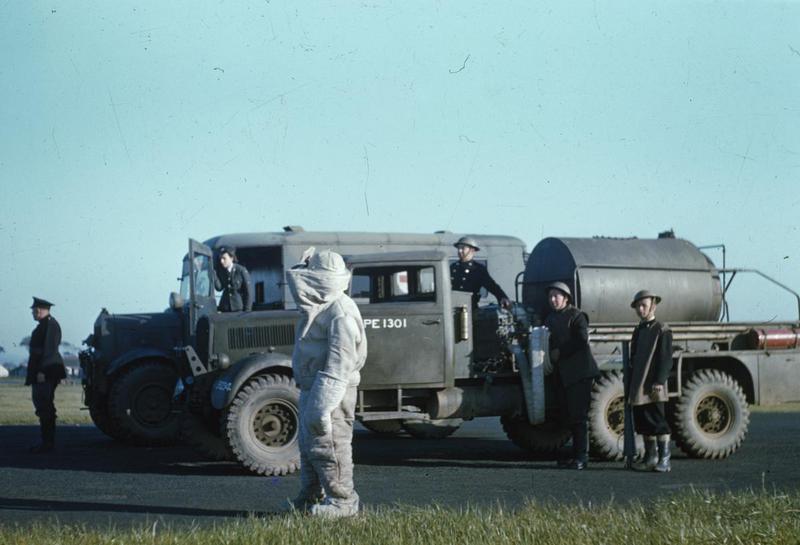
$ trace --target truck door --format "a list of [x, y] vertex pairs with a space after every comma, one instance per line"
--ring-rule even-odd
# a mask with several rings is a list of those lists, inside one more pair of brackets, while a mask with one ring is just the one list
[[190, 336], [194, 336], [196, 332], [197, 322], [199, 318], [214, 311], [216, 307], [214, 292], [213, 252], [209, 247], [193, 239], [189, 239], [190, 300], [189, 309]]
[[451, 352], [446, 349], [446, 332], [452, 327], [450, 314], [444, 312], [443, 282], [441, 268], [434, 265], [378, 264], [354, 265], [351, 296], [359, 306], [365, 326], [368, 343], [368, 359], [361, 373], [360, 389], [380, 389], [399, 387], [442, 387], [450, 377], [446, 361]]

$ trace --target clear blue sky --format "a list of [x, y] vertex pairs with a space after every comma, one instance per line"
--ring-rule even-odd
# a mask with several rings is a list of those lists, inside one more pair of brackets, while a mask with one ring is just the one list
[[[52, 300], [67, 341], [80, 343], [103, 305], [116, 313], [164, 310], [190, 236], [201, 240], [224, 232], [275, 231], [291, 223], [315, 230], [431, 232], [438, 229], [516, 235], [532, 246], [545, 235], [650, 237], [667, 228], [698, 244], [727, 243], [729, 264], [756, 267], [799, 289], [800, 59], [800, 2], [433, 2], [36, 2], [0, 1], [0, 242], [4, 256], [0, 281], [0, 344], [9, 351], [35, 326], [28, 309], [33, 294]], [[733, 319], [792, 317], [793, 308], [777, 292], [754, 282], [735, 303]]]

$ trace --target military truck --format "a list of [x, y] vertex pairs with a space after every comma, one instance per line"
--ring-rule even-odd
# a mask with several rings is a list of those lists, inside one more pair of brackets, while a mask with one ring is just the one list
[[[644, 285], [661, 292], [664, 298], [658, 317], [670, 323], [675, 337], [674, 369], [669, 381], [669, 414], [677, 443], [691, 456], [721, 459], [735, 452], [748, 432], [749, 405], [797, 400], [800, 369], [799, 322], [761, 324], [724, 322], [727, 290], [741, 269], [717, 269], [708, 257], [688, 241], [672, 238], [644, 240], [547, 238], [537, 244], [515, 282], [516, 302], [510, 312], [493, 305], [472, 309], [469, 294], [451, 291], [449, 269], [452, 254], [437, 250], [345, 256], [354, 274], [349, 293], [360, 307], [370, 347], [359, 388], [356, 418], [375, 431], [407, 430], [414, 437], [443, 437], [456, 430], [461, 420], [489, 416], [499, 417], [509, 438], [518, 446], [546, 456], [567, 443], [569, 432], [561, 428], [550, 381], [543, 373], [540, 329], [534, 328], [546, 314], [545, 288], [551, 281], [566, 281], [591, 320], [591, 344], [603, 373], [593, 388], [590, 434], [593, 455], [615, 460], [623, 456], [622, 358], [634, 324], [630, 296]], [[218, 446], [217, 457], [232, 457], [255, 474], [282, 475], [297, 470], [298, 393], [291, 374], [290, 355], [297, 313], [289, 310], [261, 315], [207, 315], [199, 320], [195, 345], [184, 347], [186, 367], [177, 391], [191, 399], [192, 411], [213, 437], [207, 441]]]
[[[206, 344], [210, 330], [221, 332], [229, 323], [231, 338], [226, 340], [226, 354], [236, 362], [255, 353], [269, 353], [273, 345], [287, 353], [291, 352], [294, 305], [284, 281], [284, 268], [295, 264], [306, 247], [330, 248], [343, 253], [364, 253], [426, 249], [440, 249], [455, 259], [456, 252], [452, 245], [461, 235], [443, 231], [431, 234], [385, 233], [341, 233], [307, 232], [297, 226], [287, 226], [282, 232], [232, 234], [216, 236], [202, 243], [190, 240], [188, 253], [183, 259], [180, 290], [171, 294], [169, 308], [162, 312], [127, 314], [113, 314], [103, 309], [96, 320], [92, 334], [84, 341], [88, 348], [79, 355], [83, 372], [84, 401], [95, 424], [108, 436], [143, 445], [164, 444], [175, 440], [182, 428], [189, 442], [213, 455], [218, 443], [216, 425], [209, 433], [209, 403], [198, 401], [199, 385], [188, 398], [188, 416], [182, 414], [184, 407], [176, 407], [172, 401], [175, 385], [182, 372], [184, 353], [181, 347], [193, 346], [207, 364], [223, 366]], [[254, 296], [253, 313], [217, 314], [213, 284], [216, 250], [223, 246], [236, 247], [239, 261], [250, 271]], [[524, 264], [525, 243], [513, 237], [479, 236], [483, 247], [477, 258], [488, 265], [496, 280], [508, 291], [513, 290], [515, 274]], [[275, 328], [259, 329], [267, 317], [280, 325]]]

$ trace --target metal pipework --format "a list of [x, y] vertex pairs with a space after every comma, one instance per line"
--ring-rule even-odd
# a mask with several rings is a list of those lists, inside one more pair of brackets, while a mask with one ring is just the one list
[[477, 386], [455, 387], [438, 391], [435, 396], [429, 403], [428, 410], [431, 419], [470, 418], [484, 416], [496, 416], [500, 414], [511, 414], [518, 411], [524, 404], [522, 390], [519, 384], [494, 384], [487, 389], [483, 385]]

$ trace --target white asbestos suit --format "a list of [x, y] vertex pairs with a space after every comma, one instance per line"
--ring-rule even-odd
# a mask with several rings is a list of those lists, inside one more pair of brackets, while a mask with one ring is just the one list
[[359, 372], [366, 360], [367, 344], [362, 318], [356, 305], [346, 294], [351, 275], [339, 254], [326, 250], [310, 256], [307, 268], [297, 268], [287, 271], [288, 284], [302, 315], [297, 328], [292, 362], [294, 377], [300, 389], [300, 418], [299, 443], [301, 455], [301, 493], [293, 503], [300, 509], [308, 508], [312, 514], [334, 517], [354, 515], [358, 512], [359, 498], [353, 486], [352, 438]]

